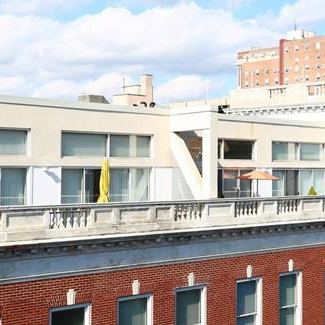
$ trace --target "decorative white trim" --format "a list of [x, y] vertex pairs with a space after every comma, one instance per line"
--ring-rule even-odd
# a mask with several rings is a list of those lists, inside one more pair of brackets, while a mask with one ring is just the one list
[[291, 258], [288, 262], [288, 271], [291, 272], [293, 271], [294, 267], [294, 262]]
[[74, 305], [75, 303], [76, 296], [76, 292], [75, 289], [69, 289], [67, 293], [67, 305]]
[[139, 295], [140, 291], [140, 281], [138, 280], [134, 280], [132, 284], [132, 294], [135, 295]]
[[251, 278], [252, 276], [253, 269], [251, 265], [248, 265], [246, 269], [246, 272], [247, 278]]
[[189, 272], [188, 279], [188, 286], [194, 286], [195, 284], [195, 275], [192, 271], [190, 274]]

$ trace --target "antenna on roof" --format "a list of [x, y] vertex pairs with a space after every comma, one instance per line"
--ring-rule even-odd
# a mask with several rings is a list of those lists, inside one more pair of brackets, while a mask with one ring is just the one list
[[124, 95], [125, 92], [125, 76], [123, 71], [122, 78], [122, 89]]

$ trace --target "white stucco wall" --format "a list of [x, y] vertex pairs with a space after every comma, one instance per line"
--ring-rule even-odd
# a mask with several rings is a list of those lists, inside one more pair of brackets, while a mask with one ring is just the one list
[[46, 169], [42, 167], [34, 167], [33, 172], [32, 185], [33, 189], [32, 204], [36, 205], [59, 204], [61, 203], [61, 168], [55, 167]]

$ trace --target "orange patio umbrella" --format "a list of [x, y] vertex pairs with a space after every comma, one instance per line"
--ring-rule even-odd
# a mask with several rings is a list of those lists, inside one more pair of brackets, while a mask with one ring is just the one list
[[279, 178], [272, 175], [266, 171], [255, 170], [250, 172], [249, 172], [238, 177], [239, 179], [248, 180], [256, 180], [257, 183], [256, 188], [256, 193], [258, 196], [258, 180], [278, 180]]

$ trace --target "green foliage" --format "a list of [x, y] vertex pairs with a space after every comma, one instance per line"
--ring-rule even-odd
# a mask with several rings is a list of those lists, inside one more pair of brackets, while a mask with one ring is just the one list
[[315, 190], [314, 186], [311, 186], [311, 187], [308, 192], [309, 197], [310, 196], [314, 195], [318, 195], [317, 191]]

